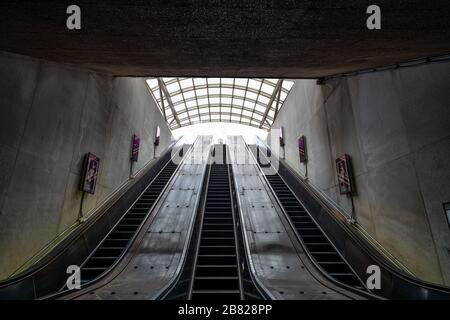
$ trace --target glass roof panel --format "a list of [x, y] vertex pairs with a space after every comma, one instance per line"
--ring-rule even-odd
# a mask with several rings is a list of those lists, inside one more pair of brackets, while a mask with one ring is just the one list
[[206, 85], [206, 78], [196, 78], [192, 79], [194, 80], [194, 85], [197, 86]]
[[[241, 78], [180, 78], [166, 77], [164, 78], [151, 78], [147, 80], [148, 87], [160, 110], [167, 120], [168, 125], [172, 129], [190, 125], [196, 122], [220, 121], [225, 122], [237, 122], [269, 130], [276, 116], [294, 83], [294, 80]], [[163, 101], [161, 101], [160, 90], [163, 96]]]

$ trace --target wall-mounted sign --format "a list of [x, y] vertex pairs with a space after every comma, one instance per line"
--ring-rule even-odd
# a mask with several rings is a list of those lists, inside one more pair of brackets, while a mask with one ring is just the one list
[[82, 191], [87, 193], [94, 194], [97, 181], [99, 167], [100, 163], [100, 159], [95, 155], [91, 153], [87, 153], [85, 157], [84, 165], [82, 174], [81, 189]]
[[450, 228], [450, 203], [444, 203], [444, 209], [447, 219], [448, 225]]
[[156, 128], [155, 135], [155, 139], [154, 144], [155, 146], [159, 146], [160, 140], [160, 134], [161, 136], [160, 128], [158, 125]]
[[133, 135], [132, 138], [132, 146], [131, 155], [131, 159], [133, 162], [137, 162], [138, 160], [140, 145], [140, 139], [137, 135]]
[[307, 153], [306, 144], [306, 140], [305, 136], [300, 136], [302, 137], [298, 138], [298, 149], [300, 161], [302, 163], [306, 163], [307, 161]]
[[280, 146], [284, 147], [285, 145], [284, 135], [284, 131], [283, 127], [280, 127], [279, 130], [279, 138]]
[[354, 190], [351, 165], [350, 156], [345, 154], [336, 159], [336, 166], [339, 188], [340, 194], [351, 194]]

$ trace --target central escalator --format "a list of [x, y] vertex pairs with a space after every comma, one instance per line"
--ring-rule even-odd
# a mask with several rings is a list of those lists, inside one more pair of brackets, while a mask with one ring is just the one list
[[170, 161], [158, 175], [111, 231], [104, 239], [97, 248], [86, 260], [81, 267], [81, 274], [82, 284], [88, 283], [97, 278], [111, 268], [114, 263], [119, 260], [129, 246], [132, 240], [138, 231], [139, 227], [143, 224], [151, 209], [177, 168], [177, 165]]
[[198, 249], [191, 286], [191, 299], [215, 299], [239, 300], [243, 298], [241, 284], [238, 253], [236, 243], [236, 234], [232, 203], [232, 198], [229, 178], [228, 167], [226, 164], [212, 164], [210, 171], [204, 212]]

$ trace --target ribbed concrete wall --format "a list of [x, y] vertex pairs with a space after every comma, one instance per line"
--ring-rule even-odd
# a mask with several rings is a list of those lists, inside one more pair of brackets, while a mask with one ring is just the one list
[[8, 276], [70, 226], [76, 222], [79, 213], [81, 194], [78, 190], [84, 154], [90, 151], [100, 157], [101, 162], [96, 194], [86, 196], [83, 211], [87, 213], [97, 207], [114, 191], [130, 178], [130, 151], [132, 134], [138, 134], [141, 139], [141, 149], [138, 162], [133, 170], [138, 170], [153, 159], [153, 143], [156, 125], [161, 126], [161, 144], [157, 149], [156, 156], [167, 147], [171, 140], [172, 136], [146, 87], [144, 79], [128, 78], [116, 78], [82, 71], [36, 60], [4, 54], [0, 56], [0, 280]]
[[296, 139], [301, 135], [306, 135], [309, 158], [308, 167], [309, 180], [341, 206], [351, 212], [351, 200], [339, 194], [335, 169], [335, 159], [343, 153], [349, 154], [352, 159], [357, 192], [354, 198], [356, 219], [369, 233], [419, 277], [432, 282], [450, 284], [450, 233], [442, 203], [450, 201], [450, 63], [444, 63], [391, 71], [387, 71], [332, 81], [321, 87], [313, 81], [297, 80], [273, 127], [284, 126], [286, 141], [286, 161], [302, 174], [306, 173], [304, 165], [299, 163]]

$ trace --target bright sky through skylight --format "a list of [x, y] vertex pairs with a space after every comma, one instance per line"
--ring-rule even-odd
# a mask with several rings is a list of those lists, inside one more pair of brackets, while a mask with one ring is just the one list
[[150, 90], [170, 128], [174, 129], [200, 123], [213, 122], [227, 122], [246, 125], [265, 130], [269, 130], [289, 92], [294, 82], [293, 80], [271, 79], [236, 78], [152, 78], [147, 80]]
[[268, 133], [267, 131], [244, 125], [237, 124], [233, 123], [204, 123], [191, 126], [185, 127], [180, 128], [172, 131], [173, 135], [177, 139], [182, 136], [184, 136], [186, 140], [186, 143], [193, 143], [195, 139], [198, 135], [213, 135], [214, 143], [218, 143], [220, 138], [225, 144], [227, 136], [241, 135], [248, 144], [256, 144], [256, 136], [258, 136], [265, 141]]

